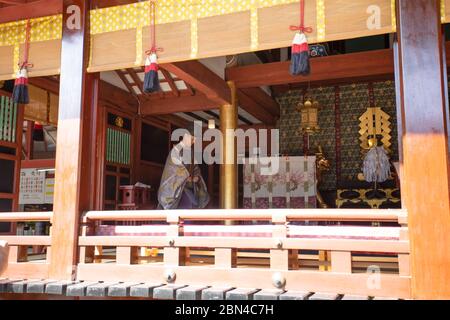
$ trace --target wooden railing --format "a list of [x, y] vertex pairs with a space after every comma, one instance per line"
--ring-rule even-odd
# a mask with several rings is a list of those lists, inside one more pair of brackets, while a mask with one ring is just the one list
[[[227, 210], [119, 211], [87, 212], [84, 216], [79, 239], [80, 259], [77, 270], [77, 279], [89, 281], [173, 283], [187, 285], [289, 290], [404, 298], [410, 298], [409, 245], [406, 211], [399, 210], [317, 210], [271, 209], [267, 210]], [[129, 234], [101, 235], [102, 221], [147, 221], [148, 226], [117, 226]], [[392, 222], [395, 227], [349, 226], [315, 226], [314, 222]], [[258, 236], [242, 234], [223, 235], [237, 226], [222, 225], [224, 220], [238, 224], [244, 221], [258, 221], [259, 225], [249, 224], [239, 227], [257, 232]], [[204, 225], [200, 228], [201, 236], [192, 231], [196, 228], [195, 221], [217, 221], [217, 225]], [[130, 234], [129, 230], [157, 230], [156, 234]], [[317, 257], [317, 267], [305, 264], [305, 255], [311, 259], [311, 255]], [[148, 257], [141, 248], [155, 248]], [[354, 267], [362, 261], [366, 262], [362, 271]], [[296, 229], [308, 235], [295, 236]], [[337, 234], [331, 236], [323, 233], [331, 230]], [[382, 236], [393, 232], [397, 233], [396, 237]], [[306, 226], [295, 225], [303, 221], [308, 221]], [[392, 267], [386, 271], [382, 266], [387, 264]], [[328, 257], [324, 262], [320, 259], [324, 254]], [[371, 237], [371, 232], [379, 235]]]
[[[50, 236], [35, 235], [5, 236], [0, 235], [0, 239], [8, 242], [9, 248], [8, 267], [2, 277], [13, 279], [44, 279], [48, 278], [48, 273], [51, 250], [51, 240]], [[52, 212], [14, 212], [10, 213], [0, 213], [0, 222], [51, 222], [52, 218]], [[42, 246], [46, 247], [45, 253], [36, 259], [30, 259], [30, 256], [28, 255], [30, 246]]]

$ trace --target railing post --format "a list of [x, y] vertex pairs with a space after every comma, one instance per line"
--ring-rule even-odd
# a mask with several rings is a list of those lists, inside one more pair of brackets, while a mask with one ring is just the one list
[[167, 221], [169, 224], [167, 231], [167, 237], [169, 240], [169, 246], [164, 247], [164, 264], [167, 266], [179, 266], [185, 264], [186, 252], [186, 248], [182, 248], [176, 247], [178, 237], [183, 234], [183, 228], [178, 214], [168, 213], [167, 217]]
[[215, 267], [220, 268], [227, 268], [227, 269], [236, 267], [237, 261], [237, 252], [235, 249], [229, 248], [215, 248], [214, 260], [215, 266]]
[[27, 246], [10, 246], [8, 262], [10, 263], [14, 263], [23, 262], [27, 261], [28, 256], [27, 253]]
[[352, 267], [351, 252], [339, 251], [331, 251], [331, 271], [334, 272], [341, 273], [345, 273], [349, 274], [352, 273]]
[[[410, 254], [399, 254], [398, 256], [399, 272], [400, 276], [408, 276], [411, 274], [410, 265]], [[407, 218], [403, 216], [399, 216], [399, 223], [401, 227], [399, 239], [404, 241], [408, 241], [409, 239], [409, 234], [407, 222]]]
[[270, 268], [277, 270], [289, 270], [289, 250], [283, 248], [284, 241], [287, 237], [287, 219], [285, 214], [273, 214], [272, 219], [273, 226], [272, 237], [274, 242], [277, 247], [276, 249], [270, 249]]

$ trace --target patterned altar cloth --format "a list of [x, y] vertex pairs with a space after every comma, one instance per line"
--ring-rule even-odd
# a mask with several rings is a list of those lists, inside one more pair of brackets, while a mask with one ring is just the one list
[[245, 159], [244, 166], [244, 193], [243, 206], [245, 209], [254, 208], [262, 209], [267, 208], [316, 208], [316, 156], [309, 156], [307, 157], [283, 157], [249, 158]]

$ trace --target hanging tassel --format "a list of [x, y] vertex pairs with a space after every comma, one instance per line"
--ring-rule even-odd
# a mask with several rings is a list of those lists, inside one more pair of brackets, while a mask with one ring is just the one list
[[28, 68], [32, 67], [32, 64], [28, 63], [29, 50], [30, 38], [30, 33], [31, 27], [30, 20], [28, 20], [26, 30], [26, 40], [25, 44], [24, 61], [18, 66], [20, 67], [15, 80], [12, 97], [14, 103], [21, 104], [29, 104], [28, 79]]
[[155, 52], [149, 54], [146, 59], [145, 68], [145, 74], [143, 90], [146, 93], [150, 93], [155, 92], [160, 90], [160, 84], [158, 75], [158, 71], [157, 56]]
[[290, 71], [291, 75], [307, 75], [310, 73], [309, 48], [306, 38], [305, 34], [298, 32], [295, 36], [293, 42], [291, 52], [291, 60]]
[[150, 20], [151, 42], [151, 49], [146, 52], [147, 56], [145, 66], [145, 74], [143, 88], [144, 93], [149, 93], [156, 92], [161, 90], [160, 85], [158, 74], [157, 52], [162, 50], [162, 48], [156, 48], [156, 34], [155, 30], [156, 8], [155, 0], [151, 0], [150, 3]]
[[27, 66], [22, 66], [24, 67], [21, 67], [17, 74], [17, 75], [14, 86], [12, 96], [13, 102], [19, 104], [28, 104], [29, 102], [28, 81], [28, 73]]
[[309, 47], [305, 33], [311, 33], [313, 28], [304, 26], [304, 0], [300, 0], [300, 26], [290, 26], [290, 31], [297, 31], [294, 38], [291, 49], [291, 57], [290, 74], [295, 76], [298, 75], [302, 75], [307, 76], [310, 72], [310, 60]]

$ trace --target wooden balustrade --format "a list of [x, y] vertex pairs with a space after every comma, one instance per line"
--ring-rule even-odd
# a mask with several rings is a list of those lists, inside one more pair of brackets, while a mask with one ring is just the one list
[[[22, 235], [12, 236], [0, 236], [0, 240], [3, 240], [7, 242], [9, 246], [8, 266], [3, 275], [1, 276], [14, 279], [29, 279], [48, 278], [48, 271], [51, 252], [51, 240], [50, 236], [35, 235], [31, 236]], [[14, 212], [10, 213], [0, 213], [0, 222], [51, 222], [52, 218], [52, 212]], [[46, 247], [45, 257], [35, 260], [31, 260], [28, 254], [28, 250], [30, 246], [42, 246]]]
[[[80, 256], [77, 275], [78, 280], [93, 281], [170, 283], [186, 285], [220, 286], [324, 292], [372, 296], [410, 298], [409, 246], [406, 214], [405, 210], [332, 210], [272, 209], [268, 210], [192, 210], [154, 211], [88, 212], [84, 215], [81, 233], [79, 238]], [[99, 235], [96, 231], [101, 221], [151, 221], [160, 224], [152, 225], [158, 234]], [[236, 223], [244, 221], [265, 221], [265, 224], [241, 226], [260, 233], [258, 236], [241, 234], [223, 235], [237, 226], [203, 225], [201, 229], [208, 234], [199, 235], [194, 232], [195, 226], [191, 221], [232, 220]], [[397, 227], [305, 226], [296, 226], [295, 222], [306, 221], [354, 222], [395, 222]], [[322, 270], [304, 269], [302, 258], [307, 255], [306, 251], [325, 252], [330, 266]], [[143, 247], [159, 248], [159, 254], [143, 263], [138, 250]], [[398, 234], [396, 238], [361, 234], [361, 230], [382, 233], [394, 230]], [[111, 256], [95, 253], [95, 248], [113, 248]], [[313, 235], [297, 237], [293, 234], [297, 230], [313, 230]], [[250, 259], [259, 259], [257, 263], [238, 264], [241, 258]], [[335, 236], [319, 235], [323, 230], [335, 230]], [[355, 266], [362, 261], [366, 262], [364, 270], [356, 271]], [[394, 267], [395, 272], [382, 270], [383, 263]], [[147, 226], [133, 226], [135, 231]], [[202, 259], [195, 258], [201, 251]], [[201, 263], [194, 263], [199, 260], [206, 260]], [[268, 260], [268, 264], [260, 263]]]

